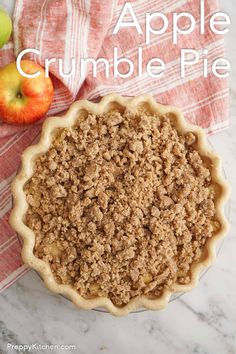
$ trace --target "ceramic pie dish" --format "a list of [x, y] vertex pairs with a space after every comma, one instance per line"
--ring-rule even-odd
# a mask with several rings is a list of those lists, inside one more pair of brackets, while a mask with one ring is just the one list
[[214, 261], [217, 242], [227, 234], [228, 224], [223, 211], [230, 190], [222, 175], [220, 158], [209, 149], [203, 130], [187, 123], [180, 111], [173, 107], [157, 104], [151, 96], [145, 95], [129, 98], [113, 94], [104, 97], [98, 104], [83, 100], [74, 103], [64, 116], [47, 118], [43, 125], [40, 141], [35, 145], [28, 147], [22, 155], [22, 166], [12, 185], [14, 206], [10, 218], [11, 225], [21, 237], [23, 241], [22, 257], [24, 262], [39, 273], [50, 290], [65, 296], [81, 309], [104, 308], [114, 315], [121, 316], [140, 308], [158, 310], [166, 307], [172, 293], [189, 291], [196, 286], [201, 271]]

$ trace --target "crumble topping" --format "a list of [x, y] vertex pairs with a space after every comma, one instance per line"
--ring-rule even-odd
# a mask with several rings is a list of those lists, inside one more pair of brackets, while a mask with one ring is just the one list
[[81, 120], [76, 127], [59, 129], [49, 151], [38, 158], [35, 163], [35, 173], [25, 187], [29, 207], [25, 217], [25, 224], [35, 232], [36, 240], [34, 252], [37, 257], [49, 263], [56, 281], [62, 284], [70, 284], [85, 298], [91, 298], [95, 296], [107, 296], [117, 307], [126, 304], [133, 298], [143, 294], [158, 298], [165, 289], [171, 289], [174, 283], [187, 284], [191, 281], [191, 265], [200, 259], [205, 243], [221, 227], [215, 216], [215, 188], [211, 178], [210, 168], [196, 150], [196, 136], [190, 132], [183, 136], [178, 133], [169, 114], [159, 116], [144, 112], [132, 112], [127, 110], [122, 113], [115, 111], [100, 116], [91, 114]]

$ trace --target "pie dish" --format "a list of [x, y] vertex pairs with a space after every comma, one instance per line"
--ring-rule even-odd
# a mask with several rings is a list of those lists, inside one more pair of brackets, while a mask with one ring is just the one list
[[174, 107], [158, 105], [150, 95], [143, 95], [128, 99], [113, 93], [96, 103], [83, 100], [75, 102], [64, 116], [47, 118], [44, 123], [39, 143], [27, 148], [22, 155], [22, 166], [12, 185], [14, 206], [10, 218], [11, 225], [23, 239], [22, 257], [24, 262], [40, 273], [47, 287], [53, 292], [63, 294], [80, 308], [87, 309], [103, 307], [115, 315], [122, 316], [138, 308], [158, 310], [166, 306], [172, 293], [189, 291], [196, 286], [201, 270], [213, 263], [217, 243], [227, 232], [228, 224], [224, 214], [224, 206], [228, 196], [229, 188], [222, 176], [220, 158], [209, 150], [203, 130], [186, 122], [181, 112]]

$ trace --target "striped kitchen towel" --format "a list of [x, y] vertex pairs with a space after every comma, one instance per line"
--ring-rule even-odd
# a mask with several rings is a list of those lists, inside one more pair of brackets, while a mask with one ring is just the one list
[[[28, 56], [43, 65], [46, 58], [63, 58], [66, 73], [70, 71], [72, 58], [76, 58], [76, 77], [60, 78], [57, 62], [51, 65], [51, 72], [55, 89], [55, 98], [48, 115], [53, 115], [63, 111], [76, 99], [87, 98], [92, 100], [114, 91], [130, 96], [146, 92], [152, 93], [157, 101], [164, 104], [172, 104], [178, 106], [184, 113], [188, 120], [203, 127], [210, 134], [225, 129], [228, 125], [228, 87], [226, 79], [218, 79], [210, 72], [207, 79], [203, 79], [201, 63], [197, 64], [189, 69], [185, 78], [180, 79], [180, 48], [196, 48], [200, 53], [204, 47], [209, 50], [208, 60], [210, 64], [216, 58], [224, 56], [224, 48], [222, 36], [216, 35], [207, 30], [204, 36], [199, 36], [199, 10], [200, 0], [144, 0], [130, 1], [141, 26], [144, 31], [146, 13], [160, 11], [167, 15], [170, 22], [173, 12], [190, 12], [196, 19], [196, 30], [190, 36], [182, 36], [177, 46], [172, 44], [171, 23], [165, 35], [153, 36], [149, 45], [145, 45], [145, 36], [137, 34], [135, 29], [121, 29], [118, 34], [114, 35], [113, 30], [126, 0], [16, 0], [14, 15], [14, 38], [0, 52], [0, 67], [14, 60], [15, 56], [25, 48], [36, 48], [41, 52], [38, 57]], [[37, 140], [40, 130], [40, 123], [29, 127], [10, 126], [0, 122], [0, 279], [0, 291], [4, 289], [11, 284], [21, 275], [27, 271], [27, 267], [23, 266], [20, 257], [20, 244], [16, 234], [9, 226], [8, 220], [12, 202], [10, 188], [10, 184], [15, 175], [20, 163], [20, 155], [25, 148]], [[133, 77], [127, 79], [110, 77], [106, 79], [102, 63], [98, 68], [96, 80], [92, 77], [92, 72], [88, 70], [86, 77], [81, 77], [79, 67], [80, 59], [90, 57], [95, 58], [102, 57], [108, 59], [111, 71], [113, 67], [113, 50], [116, 46], [120, 57], [127, 57], [133, 61], [137, 60], [137, 46], [142, 46], [144, 66], [152, 57], [160, 57], [166, 64], [165, 76], [157, 79], [149, 77], [145, 71], [140, 78], [135, 70]], [[217, 0], [205, 0], [205, 22], [209, 21], [210, 16], [218, 10]]]

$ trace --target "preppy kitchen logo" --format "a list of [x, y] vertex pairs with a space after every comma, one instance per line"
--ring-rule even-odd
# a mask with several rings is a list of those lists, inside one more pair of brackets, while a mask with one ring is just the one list
[[37, 343], [27, 344], [17, 344], [7, 343], [6, 349], [11, 351], [13, 350], [20, 353], [28, 352], [33, 353], [31, 352], [36, 351], [38, 352], [43, 351], [48, 353], [51, 351], [55, 353], [55, 351], [61, 351], [61, 352], [65, 351], [69, 351], [70, 353], [73, 351], [77, 351], [77, 353], [79, 352], [77, 347], [75, 345], [69, 344], [41, 344]]
[[[225, 12], [218, 12], [207, 18], [205, 16], [205, 0], [199, 1], [199, 20], [195, 19], [193, 15], [187, 12], [173, 13], [170, 20], [167, 15], [161, 12], [147, 13], [145, 17], [145, 30], [143, 30], [132, 6], [130, 2], [125, 3], [112, 33], [117, 34], [122, 30], [134, 29], [139, 36], [145, 36], [146, 45], [149, 45], [154, 36], [159, 36], [169, 32], [171, 27], [172, 39], [173, 45], [178, 45], [181, 37], [190, 35], [197, 31], [199, 36], [204, 36], [207, 30], [219, 36], [222, 36], [229, 32], [229, 27], [231, 23], [230, 18]], [[45, 76], [49, 77], [51, 63], [58, 63], [59, 74], [62, 78], [75, 77], [78, 69], [82, 78], [85, 78], [89, 69], [92, 68], [93, 77], [97, 77], [98, 67], [104, 65], [104, 73], [106, 78], [112, 76], [116, 78], [130, 78], [136, 71], [139, 78], [145, 73], [153, 78], [157, 78], [161, 77], [165, 74], [166, 64], [161, 56], [152, 58], [144, 66], [143, 57], [143, 47], [137, 47], [137, 59], [135, 62], [126, 57], [121, 57], [117, 47], [114, 47], [112, 69], [109, 64], [109, 60], [105, 58], [81, 58], [79, 64], [75, 58], [71, 58], [70, 72], [65, 72], [64, 67], [64, 63], [62, 59], [54, 58], [45, 59], [44, 65], [45, 69]], [[206, 48], [199, 50], [192, 48], [182, 48], [180, 51], [180, 75], [182, 79], [187, 75], [188, 69], [195, 65], [200, 65], [203, 77], [207, 78], [210, 73], [219, 78], [224, 78], [228, 76], [231, 68], [230, 63], [226, 58], [222, 57], [217, 58], [212, 61], [208, 58], [210, 55], [210, 50]], [[26, 54], [32, 53], [39, 57], [41, 54], [39, 50], [30, 48], [22, 51], [18, 56], [16, 61], [18, 70], [21, 75], [27, 78], [34, 78], [40, 76], [40, 71], [33, 74], [28, 74], [24, 72], [21, 66], [21, 61]]]

